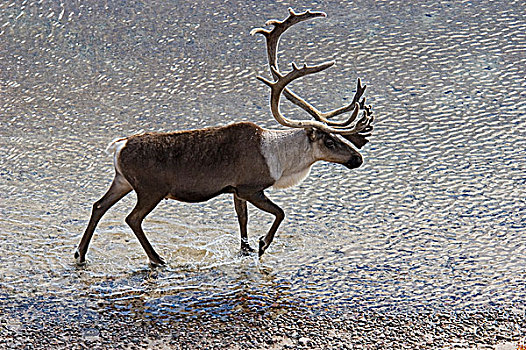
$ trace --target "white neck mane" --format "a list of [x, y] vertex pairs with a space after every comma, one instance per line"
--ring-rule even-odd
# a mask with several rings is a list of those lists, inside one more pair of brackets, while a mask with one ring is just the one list
[[275, 181], [273, 188], [285, 188], [293, 186], [300, 183], [308, 176], [311, 166], [315, 161], [311, 144], [306, 133], [303, 129], [295, 129], [293, 130], [281, 131], [265, 130], [262, 135], [261, 151], [266, 160], [271, 176]]

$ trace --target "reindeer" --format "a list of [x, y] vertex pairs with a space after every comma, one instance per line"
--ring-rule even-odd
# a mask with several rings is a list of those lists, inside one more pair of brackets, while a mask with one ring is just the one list
[[[264, 190], [270, 187], [285, 188], [298, 184], [308, 175], [311, 167], [317, 160], [341, 164], [350, 169], [358, 168], [363, 162], [361, 154], [345, 141], [351, 141], [358, 149], [368, 142], [372, 126], [371, 107], [365, 105], [365, 99], [360, 100], [365, 90], [359, 79], [352, 103], [339, 109], [323, 113], [287, 88], [288, 84], [301, 77], [325, 70], [335, 63], [331, 61], [313, 66], [304, 65], [300, 69], [292, 63], [292, 70], [286, 74], [279, 71], [276, 56], [280, 35], [296, 23], [318, 17], [326, 17], [326, 13], [310, 11], [296, 13], [289, 8], [289, 16], [284, 20], [271, 20], [266, 23], [273, 26], [272, 30], [256, 28], [250, 34], [260, 33], [266, 37], [268, 61], [274, 82], [260, 76], [256, 77], [271, 88], [270, 101], [271, 112], [277, 122], [289, 129], [285, 130], [267, 130], [249, 122], [240, 122], [225, 126], [167, 133], [145, 133], [115, 140], [107, 148], [113, 155], [115, 176], [109, 189], [101, 199], [94, 203], [90, 219], [75, 255], [78, 264], [84, 264], [88, 246], [99, 221], [109, 208], [134, 189], [137, 195], [137, 203], [125, 220], [139, 240], [152, 265], [164, 265], [165, 261], [154, 249], [146, 237], [142, 227], [143, 219], [164, 199], [173, 199], [185, 202], [203, 202], [224, 193], [232, 193], [240, 228], [242, 253], [247, 254], [254, 251], [248, 243], [247, 224], [248, 218], [247, 201], [261, 210], [276, 216], [267, 234], [259, 239], [259, 257], [266, 251], [285, 215], [282, 209], [265, 196]], [[280, 111], [280, 98], [282, 94], [289, 100], [310, 114], [315, 120], [293, 120], [286, 117]], [[352, 111], [350, 117], [342, 121], [329, 121], [333, 117]], [[364, 110], [360, 119], [356, 120], [360, 110]]]

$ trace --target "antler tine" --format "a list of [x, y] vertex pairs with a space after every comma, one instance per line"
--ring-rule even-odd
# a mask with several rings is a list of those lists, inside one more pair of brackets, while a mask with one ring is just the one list
[[[273, 67], [273, 73], [276, 73], [277, 79], [275, 82], [271, 82], [260, 76], [256, 77], [262, 82], [271, 87], [271, 97], [270, 101], [271, 105], [271, 110], [274, 117], [279, 123], [287, 127], [300, 128], [316, 128], [329, 133], [345, 135], [355, 134], [361, 132], [368, 123], [363, 119], [367, 117], [365, 114], [355, 126], [351, 128], [336, 128], [328, 126], [322, 122], [314, 120], [303, 120], [299, 121], [289, 119], [282, 115], [279, 105], [280, 97], [282, 93], [290, 82], [301, 77], [321, 71], [328, 68], [335, 63], [332, 61], [313, 66], [304, 65], [300, 69], [293, 63], [293, 69], [285, 75], [283, 75]], [[358, 112], [359, 106], [356, 102], [355, 107], [356, 115]]]
[[292, 71], [283, 76], [277, 69], [273, 68], [273, 73], [276, 73], [278, 79], [272, 84], [276, 85], [278, 90], [283, 90], [287, 84], [300, 77], [311, 74], [319, 72], [328, 68], [334, 65], [335, 61], [330, 61], [314, 66], [309, 66], [304, 63], [302, 68], [298, 68], [296, 64], [292, 62]]
[[292, 8], [288, 8], [289, 12], [289, 16], [284, 20], [277, 20], [275, 19], [266, 21], [266, 25], [272, 25], [275, 27], [271, 30], [267, 30], [262, 28], [255, 28], [249, 33], [252, 35], [259, 33], [263, 34], [266, 38], [267, 42], [267, 54], [270, 66], [273, 66], [277, 68], [277, 49], [280, 36], [289, 28], [295, 24], [312, 18], [321, 17], [326, 17], [327, 15], [323, 12], [314, 11], [308, 10], [302, 13], [295, 13]]
[[[361, 109], [364, 109], [365, 105], [365, 97], [360, 101], [361, 97], [365, 91], [367, 85], [362, 86], [360, 77], [359, 79], [358, 77], [356, 91], [352, 101], [350, 104], [322, 114], [326, 119], [330, 119], [341, 114], [348, 112], [354, 108], [355, 103], [359, 103]], [[327, 121], [327, 124], [331, 126], [345, 126], [350, 124], [351, 121], [347, 121], [342, 123], [338, 122], [331, 122]]]
[[357, 132], [353, 134], [341, 135], [346, 139], [353, 143], [356, 147], [361, 148], [370, 141], [366, 138], [370, 136], [373, 129], [372, 123], [374, 118], [371, 114], [370, 106], [364, 106], [365, 108], [363, 112], [363, 116], [357, 124]]

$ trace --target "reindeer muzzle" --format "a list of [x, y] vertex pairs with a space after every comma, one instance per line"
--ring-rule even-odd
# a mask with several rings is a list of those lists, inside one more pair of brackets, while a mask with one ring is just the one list
[[363, 159], [361, 155], [357, 155], [353, 156], [345, 163], [344, 164], [347, 168], [352, 169], [360, 167], [363, 163]]

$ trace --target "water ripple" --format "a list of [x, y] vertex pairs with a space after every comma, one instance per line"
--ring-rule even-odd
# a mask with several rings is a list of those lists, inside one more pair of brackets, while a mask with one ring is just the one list
[[[250, 29], [286, 12], [282, 4], [211, 3], [127, 2], [125, 7], [110, 1], [87, 4], [27, 2], [0, 3], [0, 284], [0, 292], [22, 297], [45, 296], [96, 300], [93, 309], [125, 314], [147, 313], [149, 317], [165, 318], [209, 313], [222, 317], [259, 309], [278, 309], [283, 307], [352, 310], [374, 309], [389, 312], [426, 307], [452, 310], [519, 307], [526, 296], [525, 278], [526, 180], [526, 26], [522, 1], [468, 3], [367, 1], [359, 6], [349, 2], [326, 3], [327, 19], [310, 22], [284, 35], [280, 52], [283, 70], [289, 61], [314, 63], [335, 58], [336, 66], [318, 76], [295, 83], [293, 89], [324, 110], [349, 103], [358, 75], [368, 85], [367, 96], [377, 115], [374, 136], [364, 150], [365, 166], [351, 172], [336, 165], [316, 164], [309, 179], [296, 188], [268, 193], [288, 214], [268, 254], [262, 260], [238, 256], [238, 229], [231, 198], [223, 197], [196, 206], [164, 201], [144, 224], [152, 243], [170, 262], [165, 270], [149, 270], [138, 242], [123, 221], [134, 202], [133, 194], [115, 206], [103, 219], [90, 247], [88, 267], [76, 268], [71, 255], [87, 222], [91, 204], [104, 192], [112, 177], [111, 163], [102, 150], [114, 138], [142, 131], [167, 131], [251, 120], [267, 127], [278, 127], [268, 113], [268, 89], [254, 77], [267, 72], [262, 38], [247, 35]], [[272, 218], [250, 207], [250, 242], [254, 247], [270, 225]], [[284, 103], [283, 110], [296, 118], [304, 118], [300, 111]], [[321, 5], [306, 2], [304, 6], [319, 9]]]

